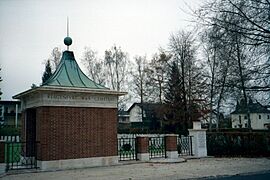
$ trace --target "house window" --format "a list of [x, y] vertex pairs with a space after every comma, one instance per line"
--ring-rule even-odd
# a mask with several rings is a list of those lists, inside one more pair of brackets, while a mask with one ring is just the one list
[[270, 119], [270, 115], [267, 115], [267, 119]]
[[261, 115], [259, 115], [259, 119], [261, 119]]
[[247, 119], [247, 116], [244, 116], [244, 119]]
[[241, 124], [241, 116], [239, 114], [239, 124]]
[[245, 128], [247, 128], [247, 123], [245, 123]]

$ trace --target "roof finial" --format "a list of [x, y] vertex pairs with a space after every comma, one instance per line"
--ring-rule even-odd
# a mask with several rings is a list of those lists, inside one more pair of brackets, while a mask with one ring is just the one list
[[64, 44], [67, 46], [67, 50], [69, 50], [69, 46], [72, 44], [72, 40], [69, 36], [69, 19], [67, 16], [67, 36], [64, 40]]
[[69, 37], [69, 17], [67, 17], [67, 37]]

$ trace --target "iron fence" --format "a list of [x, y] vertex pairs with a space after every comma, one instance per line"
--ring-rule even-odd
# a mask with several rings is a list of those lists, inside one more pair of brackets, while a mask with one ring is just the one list
[[157, 158], [165, 158], [166, 156], [165, 142], [165, 138], [163, 137], [150, 137], [149, 140], [149, 151], [150, 159]]
[[178, 154], [181, 156], [191, 156], [193, 155], [192, 146], [192, 138], [194, 137], [190, 136], [179, 136], [177, 140], [178, 142], [177, 141], [177, 146]]
[[136, 149], [137, 149], [136, 144], [136, 138], [118, 138], [118, 153], [119, 159], [120, 161], [137, 160], [137, 156]]
[[7, 171], [11, 170], [28, 169], [38, 168], [37, 163], [37, 146], [38, 142], [6, 142], [5, 145], [5, 157], [6, 169]]

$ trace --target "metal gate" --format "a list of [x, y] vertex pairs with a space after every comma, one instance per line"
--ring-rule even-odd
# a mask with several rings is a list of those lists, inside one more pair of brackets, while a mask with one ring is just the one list
[[177, 146], [178, 154], [181, 156], [193, 156], [192, 145], [192, 140], [193, 136], [179, 136], [177, 140]]
[[137, 150], [136, 142], [136, 138], [119, 138], [118, 141], [118, 153], [119, 159], [120, 161], [137, 160], [137, 153], [136, 148]]
[[7, 171], [11, 170], [30, 169], [38, 168], [37, 163], [37, 146], [38, 142], [6, 142], [5, 145], [5, 155], [6, 169]]
[[149, 151], [150, 159], [157, 158], [165, 158], [166, 156], [165, 142], [165, 138], [163, 137], [150, 137], [149, 140]]

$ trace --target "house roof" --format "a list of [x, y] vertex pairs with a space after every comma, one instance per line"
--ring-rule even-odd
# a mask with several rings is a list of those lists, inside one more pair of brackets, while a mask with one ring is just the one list
[[74, 55], [72, 51], [64, 51], [59, 65], [54, 73], [46, 82], [42, 84], [42, 86], [67, 87], [83, 88], [98, 89], [109, 89], [105, 87], [96, 83], [87, 77], [82, 71], [76, 61]]
[[142, 107], [144, 107], [142, 108], [146, 111], [152, 110], [156, 110], [161, 108], [165, 105], [164, 104], [154, 103], [133, 103], [131, 107], [127, 110], [127, 112], [131, 112], [130, 111], [133, 107], [137, 105], [137, 106]]
[[[249, 112], [252, 113], [270, 113], [270, 109], [269, 111], [265, 106], [261, 105], [259, 102], [253, 103], [251, 100], [248, 104]], [[247, 113], [247, 107], [245, 107], [243, 102], [244, 101], [240, 102], [240, 104], [237, 103], [235, 111], [234, 111], [230, 114], [242, 114]]]

